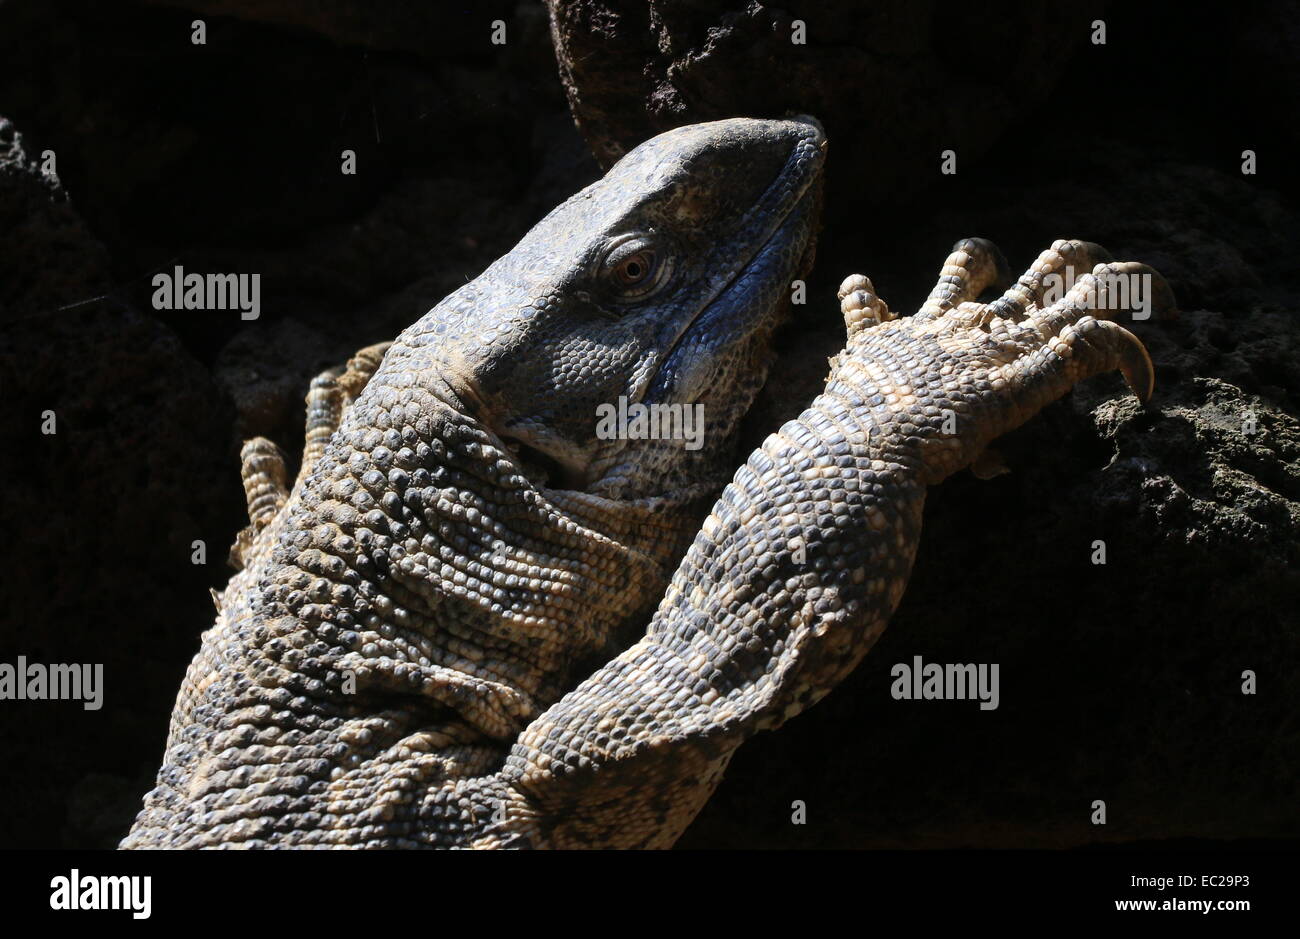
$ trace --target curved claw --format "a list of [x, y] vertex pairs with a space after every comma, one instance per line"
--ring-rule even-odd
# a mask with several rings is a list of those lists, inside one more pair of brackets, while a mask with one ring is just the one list
[[1119, 346], [1117, 352], [1119, 359], [1119, 369], [1127, 385], [1142, 404], [1146, 404], [1150, 399], [1154, 390], [1154, 366], [1144, 345], [1136, 335], [1118, 324], [1107, 321], [1100, 321], [1104, 327], [1119, 339]]
[[[1123, 278], [1127, 280], [1126, 288], [1118, 291], [1123, 302], [1105, 307], [1105, 313], [1134, 312], [1134, 300], [1143, 304], [1144, 319], [1152, 313], [1163, 320], [1173, 318], [1178, 312], [1176, 295], [1164, 276], [1148, 265], [1140, 262], [1111, 262], [1096, 265], [1092, 271], [1093, 276], [1104, 286], [1116, 278]], [[1136, 290], [1133, 284], [1140, 285]]]
[[[1097, 264], [1074, 284], [1066, 295], [1051, 305], [1031, 312], [1031, 320], [1044, 336], [1058, 336], [1087, 322], [1089, 331], [1100, 330], [1111, 365], [1101, 365], [1102, 369], [1114, 367], [1120, 370], [1133, 393], [1144, 404], [1151, 399], [1154, 389], [1154, 367], [1145, 346], [1137, 336], [1114, 321], [1119, 313], [1133, 313], [1136, 319], [1145, 319], [1153, 312], [1164, 317], [1176, 308], [1176, 299], [1168, 282], [1154, 269], [1144, 263], [1106, 261]], [[1086, 243], [1073, 243], [1074, 257], [1105, 254], [1105, 249]], [[1058, 260], [1065, 254], [1054, 249]]]

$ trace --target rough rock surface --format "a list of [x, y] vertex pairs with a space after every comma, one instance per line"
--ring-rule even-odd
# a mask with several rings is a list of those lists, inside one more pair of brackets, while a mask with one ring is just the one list
[[[90, 233], [69, 202], [56, 174], [41, 172], [39, 154], [27, 154], [22, 136], [10, 121], [0, 118], [0, 323], [36, 311], [56, 309], [102, 292], [109, 285], [108, 253], [104, 246]], [[45, 274], [52, 257], [58, 257], [63, 265], [56, 279]]]
[[[817, 114], [841, 153], [852, 155], [855, 176], [872, 181], [873, 200], [882, 193], [907, 194], [926, 184], [944, 149], [961, 146], [961, 158], [978, 158], [1017, 117], [1033, 111], [1068, 67], [1075, 48], [1087, 38], [1088, 10], [1060, 5], [1018, 1], [994, 17], [976, 4], [898, 0], [865, 4], [851, 0], [810, 3], [773, 3], [766, 0], [652, 0], [649, 4], [619, 0], [549, 0], [560, 71], [577, 123], [605, 167], [642, 140], [675, 125], [742, 115], [777, 117], [802, 110]], [[994, 67], [975, 67], [989, 58], [966, 50], [1007, 50]], [[832, 191], [852, 200], [856, 185], [842, 185]]]

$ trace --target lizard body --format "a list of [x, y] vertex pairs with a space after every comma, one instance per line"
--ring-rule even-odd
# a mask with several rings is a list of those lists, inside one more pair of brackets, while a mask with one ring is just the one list
[[[124, 846], [669, 847], [713, 792], [736, 746], [812, 705], [850, 671], [880, 633], [903, 594], [919, 538], [926, 487], [977, 461], [990, 440], [1020, 424], [1085, 377], [1119, 367], [1139, 398], [1151, 394], [1151, 365], [1137, 338], [1112, 321], [1121, 308], [1106, 286], [1110, 274], [1151, 278], [1162, 306], [1173, 302], [1158, 274], [1140, 265], [1113, 264], [1095, 244], [1059, 241], [997, 302], [975, 302], [1006, 267], [987, 241], [959, 242], [930, 298], [915, 316], [895, 318], [861, 275], [846, 279], [840, 294], [849, 337], [821, 395], [730, 474], [726, 445], [765, 373], [773, 312], [809, 250], [822, 135], [810, 122], [727, 121], [670, 131], [632, 152], [604, 179], [551, 214], [520, 246], [382, 350], [368, 350], [340, 374], [324, 376], [309, 397], [308, 459], [291, 494], [275, 450], [255, 440], [244, 451], [252, 530], [235, 549], [245, 566], [220, 598], [221, 611], [180, 691], [160, 779]], [[609, 270], [600, 258], [638, 256], [638, 275], [663, 261], [638, 252], [686, 239], [697, 228], [706, 235], [678, 254], [632, 348], [612, 341], [598, 295], [575, 271]], [[594, 409], [622, 393], [635, 400], [711, 401], [710, 445], [695, 456], [664, 441], [603, 441], [592, 434]], [[1057, 303], [1045, 302], [1046, 281], [1070, 267], [1089, 272]], [[690, 543], [693, 511], [732, 476]], [[469, 327], [469, 315], [508, 310]]]

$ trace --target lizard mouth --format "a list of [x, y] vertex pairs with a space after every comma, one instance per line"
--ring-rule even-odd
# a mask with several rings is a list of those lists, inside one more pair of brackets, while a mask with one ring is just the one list
[[[718, 271], [694, 313], [679, 329], [664, 351], [660, 365], [628, 399], [643, 403], [678, 400], [692, 402], [713, 396], [716, 390], [699, 376], [710, 371], [701, 361], [683, 364], [678, 353], [684, 344], [701, 336], [718, 337], [700, 349], [709, 357], [766, 329], [774, 329], [784, 306], [779, 295], [787, 293], [789, 282], [810, 259], [816, 235], [809, 220], [816, 217], [821, 197], [820, 174], [828, 143], [820, 124], [810, 116], [793, 119], [808, 128], [791, 148], [786, 162], [762, 195], [736, 226], [736, 231], [748, 231], [748, 250], [738, 253], [727, 262], [718, 264]], [[788, 250], [806, 223], [808, 243], [806, 249], [792, 254]]]
[[[792, 149], [786, 163], [762, 196], [737, 225], [737, 231], [753, 227], [750, 250], [738, 256], [714, 281], [714, 290], [706, 296], [693, 317], [685, 323], [664, 356], [665, 363], [670, 360], [681, 342], [722, 306], [730, 306], [724, 302], [734, 295], [740, 280], [756, 270], [765, 269], [777, 272], [777, 277], [765, 276], [762, 280], [787, 280], [799, 263], [799, 259], [787, 260], [776, 258], [764, 266], [763, 257], [772, 253], [771, 249], [792, 237], [805, 208], [819, 196], [816, 186], [828, 143], [819, 123], [811, 118], [799, 118], [808, 128], [806, 134]], [[738, 333], [746, 331], [744, 325], [732, 323], [731, 330]]]

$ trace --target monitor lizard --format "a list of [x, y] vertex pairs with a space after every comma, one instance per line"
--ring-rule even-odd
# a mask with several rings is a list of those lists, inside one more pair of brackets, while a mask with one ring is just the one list
[[[736, 119], [676, 128], [635, 148], [603, 178], [553, 210], [515, 248], [389, 343], [369, 348], [311, 384], [302, 467], [292, 487], [280, 449], [258, 437], [241, 454], [250, 521], [231, 553], [239, 570], [216, 599], [218, 615], [189, 668], [174, 707], [162, 769], [122, 847], [670, 847], [713, 792], [734, 750], [755, 732], [776, 727], [826, 694], [866, 653], [902, 597], [918, 542], [926, 487], [980, 461], [987, 445], [1089, 376], [1119, 367], [1139, 398], [1150, 396], [1153, 371], [1141, 343], [1118, 323], [1107, 274], [1152, 276], [1162, 305], [1173, 301], [1160, 276], [1141, 265], [1112, 263], [1097, 245], [1060, 240], [999, 301], [975, 302], [1006, 274], [999, 252], [980, 238], [958, 242], [931, 297], [916, 315], [897, 318], [858, 274], [840, 288], [848, 338], [821, 395], [734, 469], [739, 424], [766, 378], [792, 285], [812, 264], [826, 139], [814, 119]], [[693, 450], [679, 437], [597, 434], [597, 409], [618, 402], [705, 406], [704, 446]], [[1047, 279], [1070, 268], [1088, 272], [1056, 303], [1044, 302]]]

